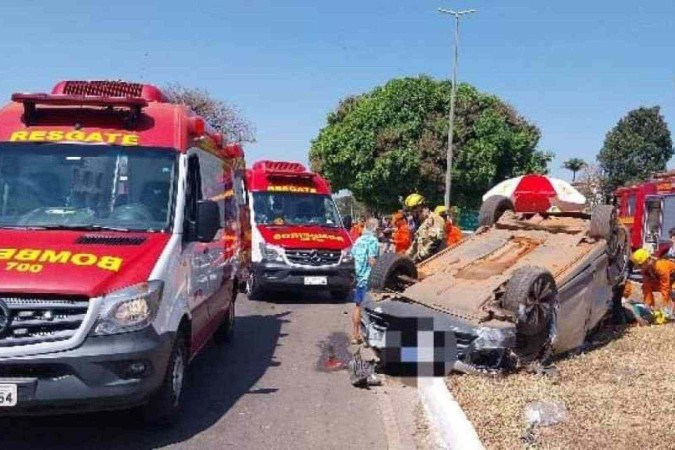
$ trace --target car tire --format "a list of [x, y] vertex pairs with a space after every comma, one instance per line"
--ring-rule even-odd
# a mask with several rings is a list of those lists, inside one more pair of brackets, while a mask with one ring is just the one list
[[375, 265], [371, 271], [369, 283], [370, 289], [377, 292], [383, 292], [388, 291], [401, 292], [406, 289], [407, 284], [398, 279], [398, 275], [404, 275], [410, 278], [418, 279], [418, 273], [417, 268], [412, 260], [405, 255], [394, 253], [385, 253], [378, 258]]
[[158, 390], [141, 410], [145, 422], [153, 424], [166, 425], [174, 422], [180, 407], [184, 385], [186, 371], [188, 362], [188, 352], [186, 335], [183, 329], [179, 329], [168, 362], [163, 382]]
[[498, 221], [505, 212], [509, 210], [514, 211], [514, 207], [512, 202], [509, 198], [502, 196], [490, 196], [483, 202], [479, 211], [478, 220], [478, 225], [481, 227], [490, 227], [498, 222]]
[[548, 330], [550, 323], [554, 316], [554, 310], [557, 299], [557, 289], [554, 277], [549, 271], [543, 268], [534, 266], [527, 266], [519, 269], [514, 272], [507, 284], [502, 303], [505, 309], [514, 313], [517, 318], [517, 332], [525, 336], [536, 336]]
[[235, 326], [236, 320], [236, 314], [235, 312], [236, 302], [232, 301], [229, 306], [226, 314], [224, 320], [213, 335], [214, 342], [220, 344], [224, 344], [228, 343], [232, 341], [234, 337]]
[[591, 215], [591, 220], [589, 232], [589, 236], [594, 239], [604, 239], [609, 242], [613, 238], [617, 228], [616, 210], [614, 206], [610, 205], [600, 205], [593, 208]]
[[247, 295], [250, 300], [261, 300], [264, 295], [264, 289], [260, 285], [253, 273], [251, 273], [247, 282]]

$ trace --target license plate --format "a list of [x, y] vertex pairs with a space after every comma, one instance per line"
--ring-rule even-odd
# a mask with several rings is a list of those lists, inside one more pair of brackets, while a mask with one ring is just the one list
[[17, 384], [0, 384], [0, 407], [14, 407], [17, 403]]
[[327, 285], [327, 277], [323, 276], [314, 276], [312, 277], [304, 277], [304, 284], [307, 285]]

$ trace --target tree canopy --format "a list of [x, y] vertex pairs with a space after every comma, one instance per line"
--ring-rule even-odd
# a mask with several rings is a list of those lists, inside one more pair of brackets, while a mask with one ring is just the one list
[[597, 159], [607, 178], [607, 189], [612, 190], [629, 182], [645, 180], [654, 172], [665, 170], [668, 162], [673, 155], [673, 147], [670, 132], [658, 106], [648, 108], [642, 107], [631, 111], [617, 123], [615, 127], [607, 133], [604, 145], [599, 154]]
[[227, 142], [255, 142], [255, 130], [252, 124], [246, 119], [236, 107], [223, 101], [216, 99], [207, 91], [202, 89], [185, 87], [179, 84], [174, 83], [164, 88], [163, 92], [171, 102], [184, 104], [190, 106], [194, 111], [205, 119], [212, 126], [222, 134]]
[[573, 182], [576, 181], [576, 173], [586, 166], [586, 162], [582, 159], [578, 158], [571, 158], [563, 163], [563, 168], [571, 171], [573, 175], [572, 180]]
[[[386, 212], [400, 207], [399, 198], [414, 192], [422, 193], [430, 202], [442, 203], [446, 162], [448, 119], [451, 90], [451, 82], [438, 81], [426, 76], [393, 79], [370, 92], [345, 98], [328, 116], [326, 125], [312, 142], [310, 157], [311, 167], [326, 176], [336, 190], [349, 189], [357, 199], [373, 209]], [[492, 185], [507, 178], [530, 172], [544, 172], [553, 155], [536, 149], [541, 134], [538, 128], [518, 114], [515, 109], [492, 95], [484, 94], [469, 84], [460, 84], [458, 88], [454, 136], [452, 203], [465, 207], [479, 206], [481, 197]]]

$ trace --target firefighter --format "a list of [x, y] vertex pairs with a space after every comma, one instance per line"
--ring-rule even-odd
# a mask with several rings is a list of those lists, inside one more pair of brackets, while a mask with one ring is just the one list
[[353, 225], [350, 231], [350, 235], [353, 242], [355, 242], [362, 234], [364, 229], [365, 221], [361, 216]]
[[408, 225], [406, 218], [402, 212], [397, 212], [392, 217], [392, 223], [394, 227], [394, 230], [392, 234], [392, 242], [395, 248], [395, 252], [404, 255], [410, 246], [412, 237], [412, 233]]
[[675, 228], [671, 228], [669, 231], [670, 247], [666, 255], [666, 258], [673, 260], [675, 260]]
[[422, 221], [421, 216], [422, 209], [425, 203], [425, 200], [423, 196], [417, 193], [412, 193], [406, 198], [404, 202], [405, 208], [409, 213], [408, 219], [409, 227], [414, 234], [420, 225]]
[[453, 245], [457, 243], [462, 240], [462, 236], [461, 229], [453, 224], [452, 218], [448, 214], [447, 208], [441, 205], [436, 207], [434, 212], [440, 216], [445, 220], [445, 224], [446, 244], [448, 247]]
[[671, 311], [673, 306], [671, 298], [672, 287], [671, 286], [671, 276], [675, 271], [675, 262], [667, 259], [659, 259], [652, 257], [646, 249], [637, 249], [631, 256], [631, 260], [636, 268], [641, 270], [643, 278], [642, 290], [645, 304], [651, 308], [655, 308], [654, 292], [660, 292], [663, 304]]
[[420, 207], [420, 219], [423, 220], [416, 232], [411, 247], [407, 250], [407, 255], [416, 263], [420, 262], [430, 257], [443, 247], [445, 243], [445, 221], [441, 216], [432, 211], [426, 206]]

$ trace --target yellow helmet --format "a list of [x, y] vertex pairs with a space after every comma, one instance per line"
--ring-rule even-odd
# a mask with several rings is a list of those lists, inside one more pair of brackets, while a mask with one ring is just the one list
[[425, 202], [425, 200], [423, 196], [417, 193], [413, 193], [406, 197], [406, 198], [404, 202], [405, 206], [409, 208], [414, 208], [414, 207], [423, 205]]
[[637, 250], [631, 255], [631, 260], [633, 263], [637, 265], [641, 265], [645, 263], [650, 257], [650, 255], [648, 251], [642, 248], [641, 248]]
[[434, 211], [437, 215], [441, 215], [447, 213], [447, 209], [445, 206], [441, 205], [439, 206], [437, 206]]

